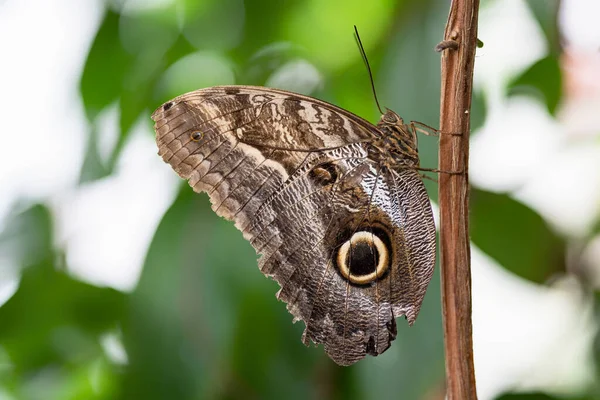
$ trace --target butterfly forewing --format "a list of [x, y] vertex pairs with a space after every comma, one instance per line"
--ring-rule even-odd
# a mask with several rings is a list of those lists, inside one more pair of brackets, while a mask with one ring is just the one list
[[414, 322], [431, 276], [435, 259], [435, 230], [429, 201], [419, 174], [413, 168], [393, 169], [379, 157], [372, 159], [372, 143], [381, 138], [381, 131], [370, 123], [340, 108], [319, 100], [279, 90], [244, 86], [230, 86], [203, 89], [180, 96], [158, 108], [153, 115], [159, 154], [198, 192], [208, 192], [214, 212], [233, 221], [261, 256], [258, 264], [263, 273], [274, 278], [282, 286], [277, 296], [286, 302], [294, 318], [305, 321], [304, 342], [323, 343], [329, 356], [339, 364], [349, 365], [369, 354], [376, 355], [386, 350], [396, 335], [395, 318], [405, 314], [410, 324]]

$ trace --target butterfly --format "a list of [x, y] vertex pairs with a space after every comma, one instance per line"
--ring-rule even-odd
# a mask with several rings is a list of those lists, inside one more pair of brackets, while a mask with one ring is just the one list
[[197, 192], [208, 192], [214, 212], [233, 222], [260, 255], [258, 263], [260, 271], [280, 284], [276, 297], [285, 302], [295, 321], [305, 321], [302, 342], [322, 344], [330, 358], [340, 365], [351, 365], [368, 354], [376, 356], [387, 350], [396, 336], [396, 317], [405, 316], [409, 324], [414, 324], [433, 272], [435, 261], [435, 227], [430, 202], [420, 174], [415, 125], [405, 123], [394, 111], [387, 110], [376, 125], [332, 104], [307, 96], [271, 88], [247, 86], [218, 86], [192, 91], [165, 103], [153, 113], [159, 155]]

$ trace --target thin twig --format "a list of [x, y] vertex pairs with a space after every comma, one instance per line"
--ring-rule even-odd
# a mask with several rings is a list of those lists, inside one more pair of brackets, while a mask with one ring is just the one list
[[459, 171], [463, 174], [439, 174], [440, 239], [441, 268], [442, 282], [442, 305], [444, 321], [444, 337], [446, 357], [446, 374], [447, 398], [451, 400], [468, 400], [477, 399], [473, 361], [471, 312], [471, 284], [468, 209], [469, 200], [468, 169], [470, 114], [473, 71], [477, 38], [477, 23], [479, 0], [453, 0], [442, 44], [438, 48], [442, 53], [442, 87], [441, 91], [439, 167], [441, 171]]

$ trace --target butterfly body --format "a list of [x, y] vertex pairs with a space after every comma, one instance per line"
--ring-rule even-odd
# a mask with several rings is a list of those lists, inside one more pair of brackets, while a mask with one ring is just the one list
[[198, 90], [178, 97], [158, 108], [153, 115], [160, 156], [198, 192], [208, 192], [215, 213], [231, 220], [260, 255], [259, 269], [282, 286], [277, 295], [296, 319], [305, 321], [304, 342], [323, 343], [329, 356], [339, 364], [350, 365], [368, 354], [377, 355], [386, 350], [396, 335], [395, 318], [404, 314], [410, 324], [414, 322], [433, 271], [435, 260], [435, 229], [429, 200], [416, 168], [419, 164], [415, 133], [392, 111], [386, 112], [376, 126], [340, 108], [316, 99], [280, 90], [246, 86], [224, 86]]

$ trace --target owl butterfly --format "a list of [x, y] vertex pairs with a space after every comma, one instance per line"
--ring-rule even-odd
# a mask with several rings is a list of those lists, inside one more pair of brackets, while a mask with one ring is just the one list
[[419, 165], [415, 129], [392, 111], [385, 112], [376, 126], [345, 110], [320, 100], [281, 90], [247, 86], [222, 86], [202, 89], [182, 95], [162, 105], [153, 113], [159, 154], [197, 192], [208, 192], [215, 213], [232, 221], [260, 255], [258, 263], [261, 272], [279, 282], [277, 297], [285, 302], [294, 319], [305, 321], [303, 343], [322, 343], [328, 355], [339, 365], [350, 365], [367, 355], [378, 355], [387, 350], [397, 334], [395, 318], [404, 315], [410, 325], [415, 321], [433, 271], [435, 260], [435, 228], [429, 199], [417, 169]]

